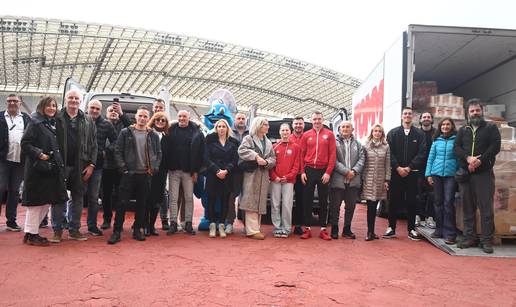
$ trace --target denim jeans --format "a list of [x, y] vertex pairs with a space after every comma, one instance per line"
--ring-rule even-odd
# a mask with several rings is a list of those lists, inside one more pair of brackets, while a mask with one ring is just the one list
[[455, 178], [451, 176], [446, 177], [436, 176], [432, 176], [434, 183], [434, 200], [435, 198], [434, 206], [436, 222], [436, 227], [435, 232], [442, 235], [446, 239], [456, 239], [456, 226], [455, 207], [454, 203], [456, 186]]
[[17, 206], [19, 202], [19, 190], [22, 180], [23, 180], [24, 170], [23, 164], [4, 160], [5, 161], [0, 161], [0, 197], [3, 197], [7, 190], [6, 213], [6, 217], [7, 223], [15, 223], [17, 215]]
[[87, 199], [88, 204], [88, 208], [87, 221], [88, 229], [92, 229], [97, 227], [97, 218], [99, 207], [98, 201], [99, 197], [99, 193], [103, 171], [102, 169], [97, 169], [93, 171], [93, 172], [87, 184], [85, 184], [85, 192]]
[[70, 230], [79, 230], [81, 223], [81, 219], [83, 207], [83, 201], [84, 189], [82, 183], [78, 180], [82, 180], [76, 172], [80, 171], [76, 168], [67, 166], [65, 169], [65, 179], [67, 180], [71, 195], [71, 199], [67, 202], [66, 206], [67, 210], [64, 210], [66, 204], [55, 204], [51, 206], [52, 227], [54, 231], [61, 231], [63, 227], [64, 216], [66, 212]]

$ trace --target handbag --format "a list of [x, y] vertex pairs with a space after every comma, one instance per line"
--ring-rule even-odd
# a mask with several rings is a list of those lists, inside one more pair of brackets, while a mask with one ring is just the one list
[[57, 170], [57, 166], [54, 162], [49, 159], [50, 160], [44, 160], [38, 159], [33, 163], [32, 167], [38, 172], [45, 174], [54, 174]]
[[240, 159], [239, 158], [238, 164], [238, 168], [243, 171], [246, 172], [253, 172], [258, 168], [258, 164], [256, 160], [248, 161]]
[[[246, 172], [253, 172], [258, 168], [258, 164], [256, 160], [249, 161], [240, 159], [239, 157], [238, 164], [238, 168], [243, 171]], [[256, 145], [253, 139], [253, 150], [256, 151]]]
[[469, 178], [470, 174], [468, 170], [462, 167], [458, 169], [455, 174], [455, 180], [459, 183], [465, 183], [469, 181]]

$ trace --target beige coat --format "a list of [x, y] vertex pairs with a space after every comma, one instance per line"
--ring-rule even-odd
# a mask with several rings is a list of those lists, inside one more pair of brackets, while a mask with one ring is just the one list
[[248, 211], [257, 212], [260, 214], [266, 214], [267, 210], [266, 201], [270, 182], [268, 169], [273, 168], [275, 165], [276, 159], [274, 150], [273, 150], [271, 141], [266, 137], [265, 149], [262, 148], [261, 141], [255, 136], [252, 137], [249, 135], [244, 137], [241, 144], [238, 149], [239, 158], [245, 161], [250, 161], [255, 160], [258, 155], [267, 160], [268, 164], [264, 167], [258, 167], [254, 172], [243, 172], [243, 176], [242, 197], [240, 201], [240, 209]]
[[361, 198], [367, 200], [382, 200], [387, 199], [387, 192], [384, 187], [384, 181], [390, 181], [391, 176], [390, 153], [389, 145], [386, 143], [380, 143], [376, 145], [371, 141], [368, 141], [364, 147], [366, 155], [366, 160], [362, 176], [363, 180], [363, 189]]

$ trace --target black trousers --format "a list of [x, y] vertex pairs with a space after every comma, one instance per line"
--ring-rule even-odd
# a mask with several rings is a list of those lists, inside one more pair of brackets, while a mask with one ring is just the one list
[[[208, 191], [208, 217], [211, 223], [223, 223], [226, 221], [228, 210], [229, 204], [230, 192], [227, 188], [215, 191]], [[221, 210], [219, 218], [217, 218], [215, 207], [216, 202], [217, 198], [220, 198], [220, 203], [221, 207], [220, 208]]]
[[477, 236], [476, 231], [476, 215], [477, 207], [480, 213], [481, 233], [480, 239], [481, 243], [491, 243], [495, 233], [493, 201], [495, 189], [495, 177], [492, 169], [484, 172], [471, 174], [468, 182], [459, 185], [460, 191], [462, 198], [463, 206], [464, 236], [470, 240], [476, 240]]
[[330, 223], [333, 227], [338, 227], [338, 223], [340, 214], [340, 208], [343, 200], [345, 204], [344, 225], [344, 230], [350, 231], [351, 227], [351, 224], [359, 194], [359, 188], [354, 187], [350, 187], [349, 184], [346, 184], [346, 189], [335, 188], [331, 188], [329, 197], [330, 201]]
[[367, 233], [375, 233], [375, 227], [376, 213], [376, 209], [378, 202], [379, 201], [375, 201], [367, 200]]
[[294, 202], [292, 221], [293, 225], [297, 226], [301, 226], [303, 222], [303, 198], [304, 186], [301, 180], [301, 176], [299, 173], [296, 177], [296, 181], [294, 185], [294, 192], [295, 204]]
[[415, 172], [411, 172], [407, 177], [400, 177], [396, 170], [393, 170], [391, 182], [388, 217], [389, 221], [389, 227], [395, 230], [399, 208], [406, 208], [407, 212], [407, 219], [408, 231], [415, 230], [415, 219], [417, 203], [416, 195], [417, 195], [418, 174]]
[[311, 227], [312, 211], [313, 201], [314, 197], [315, 187], [317, 187], [320, 208], [319, 211], [319, 225], [322, 227], [326, 227], [328, 218], [328, 194], [329, 184], [323, 184], [321, 179], [324, 174], [326, 169], [316, 169], [308, 167], [305, 167], [305, 173], [307, 177], [307, 181], [304, 187], [303, 199], [304, 223], [306, 227]]
[[121, 179], [119, 188], [121, 201], [120, 205], [117, 209], [115, 218], [114, 231], [122, 231], [125, 218], [125, 213], [129, 205], [130, 197], [134, 194], [136, 197], [134, 230], [138, 230], [145, 227], [144, 216], [145, 218], [145, 203], [150, 187], [150, 176], [147, 174], [124, 174]]
[[102, 179], [102, 197], [103, 217], [104, 221], [111, 222], [113, 214], [113, 209], [115, 209], [120, 205], [116, 205], [119, 201], [119, 188], [120, 180], [121, 176], [117, 169], [104, 169]]

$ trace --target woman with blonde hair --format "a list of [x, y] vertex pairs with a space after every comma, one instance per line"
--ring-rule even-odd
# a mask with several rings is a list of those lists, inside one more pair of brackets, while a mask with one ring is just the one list
[[372, 127], [366, 143], [364, 147], [366, 155], [366, 159], [363, 172], [363, 188], [361, 198], [367, 201], [367, 225], [368, 229], [366, 239], [367, 242], [379, 238], [375, 233], [375, 228], [376, 208], [378, 201], [387, 199], [387, 193], [391, 176], [390, 157], [390, 149], [386, 139], [384, 128], [379, 124], [372, 125]]
[[162, 151], [162, 160], [158, 172], [152, 175], [151, 182], [150, 192], [148, 195], [146, 205], [145, 224], [145, 228], [144, 232], [145, 236], [158, 236], [159, 234], [154, 226], [160, 209], [160, 205], [164, 200], [166, 179], [168, 173], [165, 160], [166, 155], [164, 152], [165, 146], [162, 146], [166, 140], [170, 126], [170, 121], [165, 112], [155, 112], [147, 124], [147, 127], [152, 129], [159, 135]]
[[261, 215], [266, 214], [267, 210], [266, 203], [269, 185], [269, 170], [275, 166], [276, 159], [272, 144], [266, 135], [270, 125], [265, 117], [255, 117], [251, 125], [250, 134], [244, 137], [238, 151], [240, 162], [240, 166], [247, 165], [244, 171], [242, 191], [242, 197], [239, 208], [245, 211], [245, 225], [246, 235], [250, 238], [258, 240], [262, 240], [266, 237], [260, 232]]
[[[209, 229], [209, 237], [213, 238], [216, 237], [217, 223], [220, 238], [225, 238], [226, 236], [224, 223], [228, 212], [229, 200], [233, 172], [237, 166], [238, 160], [238, 141], [232, 137], [232, 132], [227, 120], [221, 119], [215, 123], [214, 131], [206, 136], [206, 143], [204, 159], [207, 167], [206, 178], [206, 189], [208, 196], [208, 218], [210, 222]], [[216, 199], [220, 198], [220, 213], [217, 217], [215, 210]]]

